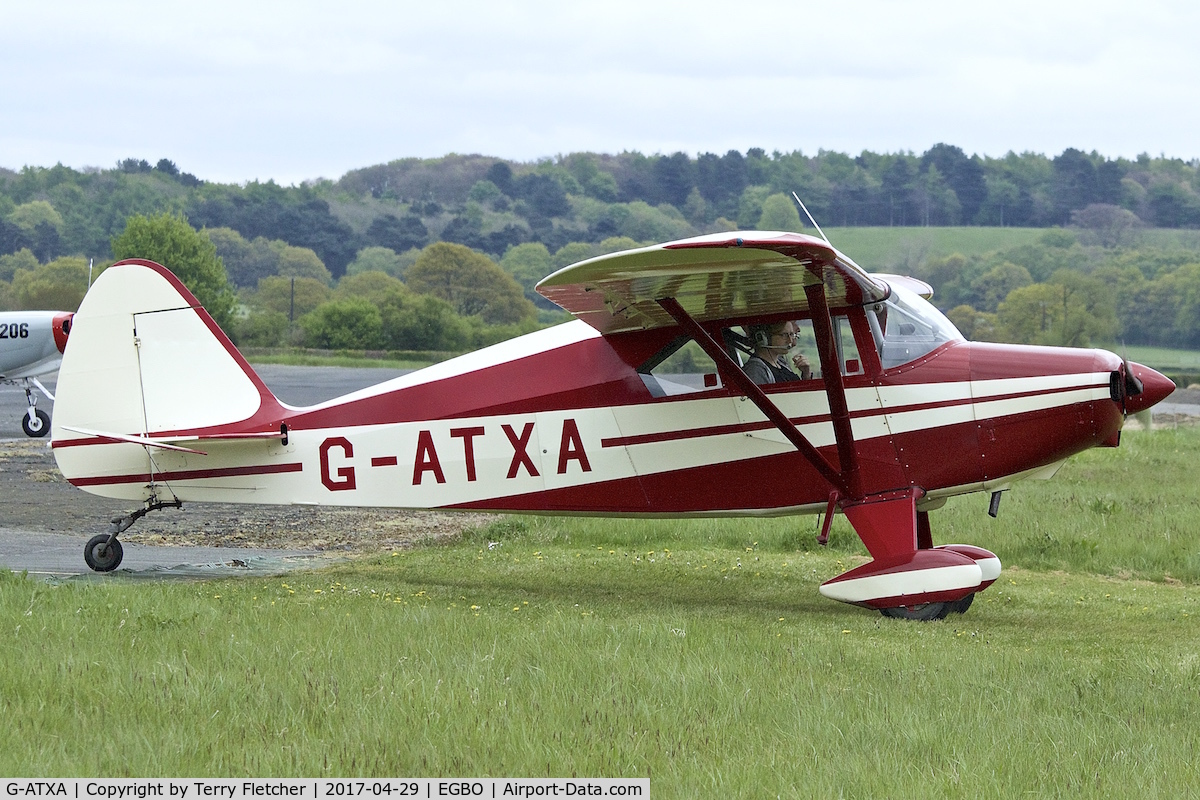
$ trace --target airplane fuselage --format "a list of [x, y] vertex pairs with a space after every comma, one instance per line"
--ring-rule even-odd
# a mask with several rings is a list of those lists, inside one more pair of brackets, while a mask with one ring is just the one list
[[[288, 441], [212, 440], [188, 445], [207, 454], [157, 451], [151, 462], [141, 445], [87, 439], [56, 442], [58, 456], [69, 476], [71, 456], [105, 459], [104, 473], [72, 481], [99, 494], [140, 500], [151, 480], [162, 482], [180, 499], [623, 515], [770, 515], [824, 510], [831, 488], [753, 404], [724, 384], [683, 395], [653, 397], [635, 367], [658, 342], [643, 335], [602, 337], [578, 321], [465, 356], [310, 409], [265, 408], [234, 429], [260, 431], [259, 415], [285, 421]], [[1115, 443], [1124, 415], [1110, 394], [1110, 375], [1122, 366], [1119, 357], [1104, 351], [956, 342], [944, 345], [911, 364], [882, 373], [846, 376], [846, 391], [865, 489], [871, 493], [919, 486], [929, 500], [964, 492], [992, 490], [1098, 444]], [[819, 380], [767, 387], [768, 395], [814, 445], [836, 459], [828, 401]]]
[[13, 311], [0, 313], [0, 380], [17, 380], [49, 374], [58, 368], [69, 331], [70, 314], [56, 311]]

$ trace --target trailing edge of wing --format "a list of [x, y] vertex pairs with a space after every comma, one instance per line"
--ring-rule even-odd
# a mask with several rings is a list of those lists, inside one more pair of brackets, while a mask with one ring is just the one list
[[804, 287], [823, 281], [829, 305], [834, 308], [860, 305], [885, 299], [890, 289], [821, 239], [802, 234], [775, 232], [738, 232], [706, 235], [597, 257], [567, 267], [543, 279], [537, 286], [537, 291], [604, 334], [674, 325], [674, 320], [657, 304], [658, 299], [674, 297], [692, 318], [701, 321], [742, 316], [765, 315], [808, 308]]

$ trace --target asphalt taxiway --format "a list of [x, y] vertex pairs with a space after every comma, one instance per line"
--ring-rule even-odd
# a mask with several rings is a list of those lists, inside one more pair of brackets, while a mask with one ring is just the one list
[[[30, 508], [31, 498], [40, 497], [32, 503], [58, 504], [57, 498], [85, 494], [61, 482], [52, 487], [32, 484], [26, 475], [11, 471], [0, 484], [0, 568], [47, 577], [64, 577], [93, 575], [83, 563], [83, 546], [93, 531], [78, 533], [55, 530], [51, 524], [40, 526], [37, 508]], [[205, 577], [228, 574], [273, 573], [330, 559], [330, 555], [311, 550], [283, 550], [239, 547], [161, 546], [124, 542], [124, 558], [121, 566], [113, 575], [128, 577]], [[254, 368], [280, 400], [295, 407], [313, 405], [404, 374], [405, 370], [387, 369], [259, 365]], [[27, 407], [23, 388], [0, 384], [0, 448], [49, 446], [49, 437], [35, 440], [25, 436], [19, 422]], [[95, 515], [102, 516], [111, 504], [95, 497]], [[53, 415], [53, 401], [39, 396], [38, 407]], [[57, 384], [53, 375], [41, 380], [53, 394]]]

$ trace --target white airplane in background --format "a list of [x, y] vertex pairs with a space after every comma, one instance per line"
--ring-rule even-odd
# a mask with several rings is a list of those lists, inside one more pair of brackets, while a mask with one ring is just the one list
[[70, 330], [73, 313], [58, 311], [12, 311], [0, 313], [0, 383], [24, 386], [29, 409], [22, 419], [22, 428], [27, 435], [33, 437], [45, 436], [50, 430], [50, 416], [36, 407], [35, 387], [53, 401], [54, 397], [37, 378], [58, 370]]

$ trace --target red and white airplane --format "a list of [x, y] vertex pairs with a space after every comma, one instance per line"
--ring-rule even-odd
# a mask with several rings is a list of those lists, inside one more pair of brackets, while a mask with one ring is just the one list
[[[82, 302], [60, 371], [52, 443], [60, 470], [76, 486], [100, 495], [137, 501], [142, 506], [87, 543], [84, 558], [94, 570], [113, 570], [123, 557], [117, 535], [149, 510], [194, 501], [360, 506], [642, 517], [825, 515], [845, 513], [873, 560], [823, 583], [822, 595], [896, 616], [929, 619], [965, 609], [1000, 573], [999, 558], [972, 545], [934, 544], [928, 514], [955, 494], [990, 492], [993, 514], [1001, 492], [1023, 477], [1049, 477], [1069, 456], [1094, 446], [1117, 446], [1125, 415], [1149, 408], [1175, 388], [1163, 375], [1105, 351], [970, 343], [924, 298], [930, 288], [909, 278], [869, 274], [823, 240], [794, 233], [745, 232], [710, 235], [598, 257], [566, 268], [542, 280], [537, 290], [578, 318], [315, 406], [295, 409], [278, 401], [179, 280], [158, 263], [130, 259], [107, 269]], [[803, 325], [820, 369], [808, 380], [757, 386], [742, 369], [750, 325], [791, 320]]]
[[23, 385], [29, 409], [22, 419], [22, 427], [27, 436], [40, 437], [50, 433], [50, 416], [36, 406], [37, 399], [34, 386], [53, 402], [54, 396], [37, 379], [58, 369], [71, 327], [72, 313], [56, 311], [16, 311], [12, 312], [0, 312], [0, 383]]

